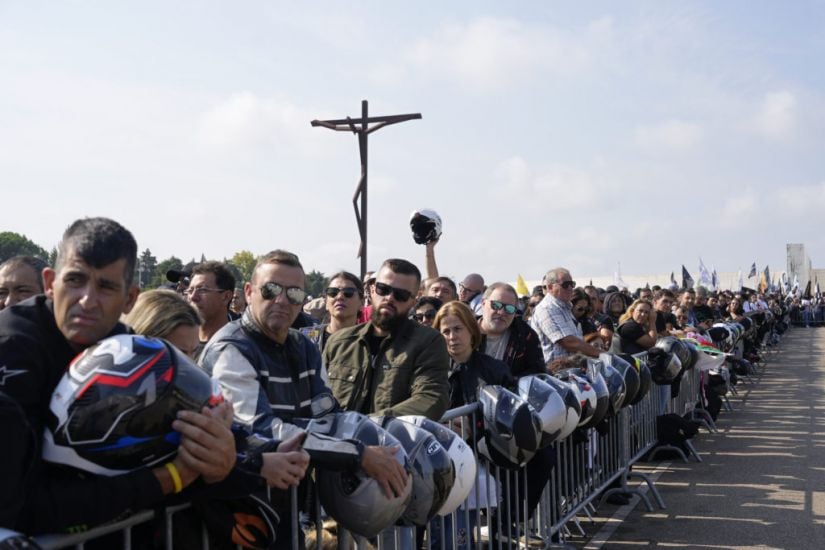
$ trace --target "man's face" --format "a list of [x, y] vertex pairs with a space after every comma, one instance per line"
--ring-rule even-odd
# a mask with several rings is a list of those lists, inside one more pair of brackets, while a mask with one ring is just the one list
[[591, 307], [593, 311], [600, 312], [602, 308], [602, 304], [597, 290], [593, 289], [587, 289], [586, 293], [590, 299]]
[[70, 248], [57, 272], [49, 267], [43, 272], [45, 294], [53, 300], [55, 320], [60, 331], [75, 349], [81, 349], [94, 344], [111, 332], [121, 315], [129, 312], [133, 306], [139, 291], [136, 286], [127, 286], [125, 278], [127, 262], [124, 258], [100, 268], [94, 268], [86, 263]]
[[[414, 306], [416, 293], [418, 289], [418, 282], [415, 276], [396, 273], [386, 267], [379, 270], [376, 278], [376, 282], [372, 289], [372, 302], [371, 323], [382, 330], [390, 330], [406, 318], [410, 310]], [[396, 290], [382, 296], [380, 292], [386, 292], [388, 287]], [[405, 300], [399, 299], [398, 293], [407, 295]]]
[[[289, 288], [295, 288], [304, 289], [305, 277], [303, 270], [297, 267], [274, 263], [266, 263], [261, 265], [255, 270], [251, 282], [245, 284], [245, 296], [253, 318], [266, 336], [279, 343], [285, 342], [290, 327], [299, 314], [302, 308], [303, 303], [291, 304], [288, 298]], [[275, 283], [282, 288], [281, 293], [269, 300], [264, 298], [260, 288], [269, 283]]]
[[214, 273], [200, 273], [193, 276], [187, 289], [186, 294], [190, 302], [200, 313], [204, 320], [207, 324], [219, 319], [226, 319], [228, 305], [232, 298], [233, 291], [218, 289]]
[[0, 269], [0, 310], [4, 309], [41, 292], [41, 274], [34, 269], [27, 265], [23, 264], [15, 267], [9, 266]]
[[671, 312], [672, 307], [674, 302], [674, 300], [668, 296], [663, 295], [655, 302], [656, 310], [660, 312], [667, 312], [667, 313]]
[[652, 291], [649, 289], [642, 289], [639, 294], [639, 299], [650, 301], [652, 300]]
[[445, 304], [448, 302], [455, 300], [455, 296], [451, 287], [447, 283], [440, 281], [436, 281], [428, 288], [428, 295], [439, 299]]
[[505, 288], [495, 288], [488, 297], [483, 300], [482, 317], [482, 326], [486, 334], [498, 335], [504, 333], [511, 325], [516, 313], [506, 313], [507, 306], [516, 307], [517, 301], [515, 296]]
[[459, 285], [459, 301], [469, 302], [478, 294], [483, 291], [483, 283], [476, 277], [466, 277]]
[[689, 309], [693, 309], [692, 308], [695, 302], [695, 295], [688, 292], [682, 293], [680, 304], [681, 307]]
[[547, 284], [546, 288], [548, 293], [552, 294], [553, 296], [561, 301], [569, 303], [571, 300], [575, 286], [575, 285], [569, 272], [562, 272], [558, 280], [553, 283]]
[[695, 305], [698, 306], [702, 306], [707, 304], [707, 296], [701, 294], [697, 294], [695, 298]]

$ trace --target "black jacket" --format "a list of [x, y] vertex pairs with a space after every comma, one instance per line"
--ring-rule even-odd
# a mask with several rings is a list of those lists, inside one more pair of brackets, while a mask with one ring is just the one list
[[514, 386], [514, 381], [506, 364], [478, 351], [474, 351], [466, 363], [457, 363], [451, 360], [449, 379], [450, 389], [450, 409], [478, 401], [478, 388], [483, 385], [500, 385], [510, 389]]
[[[519, 317], [515, 317], [509, 329], [509, 337], [502, 361], [509, 367], [511, 375], [515, 378], [529, 375], [545, 373], [546, 369], [542, 350], [537, 333], [524, 321]], [[480, 352], [485, 352], [487, 339], [483, 334], [479, 348]]]
[[[47, 420], [52, 393], [76, 353], [65, 339], [55, 323], [52, 302], [41, 295], [0, 311], [0, 389], [19, 404], [31, 427], [30, 432], [9, 423], [20, 422], [14, 414], [0, 415], [0, 432], [4, 438], [3, 445], [7, 448], [27, 449], [31, 446], [31, 431], [36, 439], [33, 460], [28, 464], [10, 460], [11, 453], [0, 453], [0, 491], [5, 492], [7, 487], [19, 487], [26, 478], [21, 496], [13, 508], [0, 509], [0, 527], [10, 528], [30, 534], [79, 530], [108, 521], [126, 512], [150, 507], [162, 499], [161, 486], [149, 468], [114, 477], [98, 476], [45, 463], [40, 458], [39, 446]], [[127, 328], [118, 322], [110, 335], [127, 332]], [[6, 501], [0, 498], [0, 503], [7, 507]]]

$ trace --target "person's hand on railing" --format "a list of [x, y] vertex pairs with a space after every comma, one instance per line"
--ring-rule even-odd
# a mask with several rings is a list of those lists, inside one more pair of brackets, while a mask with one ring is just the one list
[[270, 486], [284, 491], [291, 486], [297, 486], [304, 477], [310, 460], [309, 454], [300, 447], [306, 435], [305, 431], [300, 433], [282, 442], [278, 447], [277, 452], [269, 452], [261, 454], [263, 462], [260, 474], [265, 478]]
[[231, 409], [231, 404], [225, 402], [213, 408], [204, 407], [201, 413], [181, 410], [178, 414], [178, 419], [173, 422], [173, 428], [183, 435], [178, 451], [178, 458], [182, 460], [184, 465], [198, 474], [208, 483], [214, 483], [223, 480], [230, 472], [234, 466], [236, 458], [235, 440], [226, 422], [227, 413], [226, 408]]
[[395, 498], [403, 493], [407, 483], [408, 475], [404, 468], [395, 458], [395, 454], [399, 451], [400, 447], [396, 446], [391, 447], [369, 446], [364, 448], [361, 465], [366, 474], [379, 482], [387, 498]]

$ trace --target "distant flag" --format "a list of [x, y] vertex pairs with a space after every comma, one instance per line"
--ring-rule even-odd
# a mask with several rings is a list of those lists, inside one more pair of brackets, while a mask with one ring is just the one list
[[700, 256], [699, 261], [699, 283], [706, 287], [710, 287], [712, 284], [712, 278], [710, 273], [707, 269]]
[[738, 291], [736, 292], [740, 292], [744, 285], [743, 280], [743, 274], [741, 270], [739, 270], [738, 273], [736, 290]]
[[694, 281], [688, 272], [684, 265], [682, 265], [682, 289], [692, 288], [694, 285]]
[[769, 268], [767, 265], [764, 270], [760, 275], [760, 279], [758, 287], [757, 287], [759, 292], [763, 293], [768, 291], [770, 284], [770, 273]]
[[795, 274], [791, 292], [794, 296], [797, 296], [799, 291], [799, 285], [798, 276], [796, 275]]
[[719, 282], [717, 272], [714, 265], [713, 267], [712, 265], [712, 288], [713, 292], [718, 290]]
[[519, 296], [529, 296], [530, 292], [521, 274], [519, 274], [517, 278], [516, 290]]
[[614, 275], [614, 283], [620, 290], [624, 288], [628, 288], [628, 286], [623, 280], [621, 276], [620, 269], [620, 263], [617, 263], [617, 269]]
[[822, 299], [821, 298], [821, 294], [820, 287], [818, 281], [818, 277], [815, 281], [815, 298], [818, 300]]
[[812, 296], [811, 293], [811, 281], [809, 280], [807, 284], [804, 292], [802, 296], [803, 299], [807, 299], [810, 300]]
[[589, 286], [593, 287], [591, 286], [593, 286], [593, 282], [591, 278], [589, 281]]
[[757, 272], [756, 262], [754, 262], [751, 267], [747, 278], [749, 279], [755, 277]]

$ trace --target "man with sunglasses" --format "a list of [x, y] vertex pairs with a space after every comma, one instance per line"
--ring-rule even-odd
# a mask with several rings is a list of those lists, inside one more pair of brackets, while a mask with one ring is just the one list
[[548, 271], [544, 278], [546, 296], [536, 308], [531, 319], [531, 325], [539, 337], [544, 357], [546, 363], [578, 353], [595, 358], [599, 356], [599, 350], [584, 341], [580, 326], [576, 323], [572, 311], [572, 305], [571, 301], [576, 284], [568, 269], [558, 267]]
[[230, 321], [229, 308], [233, 299], [235, 284], [235, 279], [232, 273], [225, 264], [215, 261], [208, 261], [197, 265], [192, 269], [190, 283], [184, 293], [188, 300], [199, 312], [203, 320], [199, 328], [199, 343], [194, 352], [194, 358], [198, 357], [211, 337]]
[[476, 315], [480, 315], [485, 287], [483, 277], [479, 274], [475, 273], [471, 273], [464, 278], [459, 284], [459, 300], [467, 304], [473, 311]]
[[377, 273], [372, 295], [372, 314], [368, 323], [336, 332], [329, 340], [323, 354], [333, 392], [344, 408], [366, 414], [395, 416], [408, 415], [423, 415], [434, 420], [440, 419], [448, 404], [448, 375], [449, 358], [444, 340], [439, 333], [410, 319], [408, 315], [414, 305], [421, 278], [419, 269], [407, 260], [391, 259], [384, 262]]

